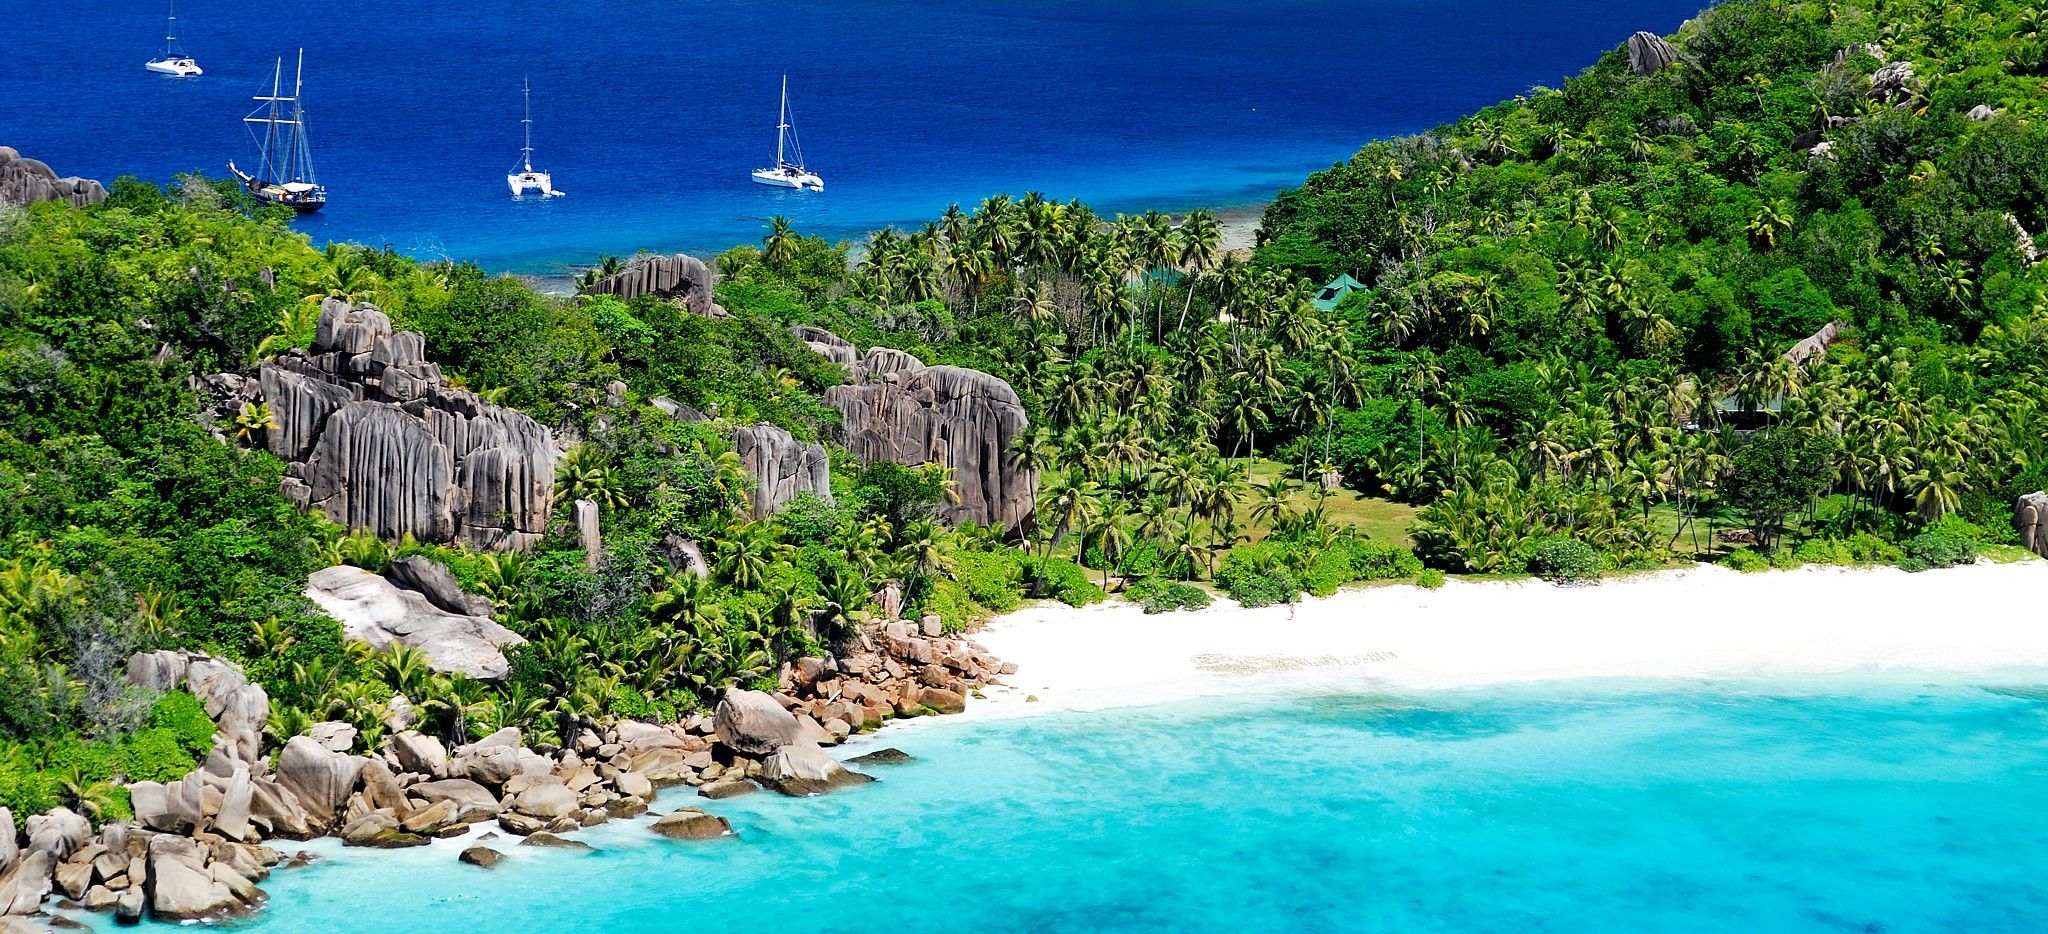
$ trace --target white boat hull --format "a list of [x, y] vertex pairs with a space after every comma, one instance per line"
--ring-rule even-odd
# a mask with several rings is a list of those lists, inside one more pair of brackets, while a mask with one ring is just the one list
[[754, 182], [765, 185], [803, 190], [824, 191], [824, 184], [821, 178], [814, 173], [777, 169], [761, 169], [753, 172], [751, 176]]
[[552, 188], [550, 173], [542, 172], [513, 173], [507, 176], [508, 186], [515, 197], [523, 196], [529, 189], [544, 197], [562, 196], [563, 192]]
[[176, 77], [193, 77], [202, 75], [203, 71], [192, 58], [168, 58], [149, 61], [145, 65], [146, 71]]

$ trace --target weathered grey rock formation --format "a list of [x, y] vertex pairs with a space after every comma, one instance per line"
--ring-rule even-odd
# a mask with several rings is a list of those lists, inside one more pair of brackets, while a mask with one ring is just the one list
[[2035, 492], [2021, 496], [2016, 503], [2014, 521], [2014, 526], [2019, 535], [2022, 546], [2043, 557], [2048, 559], [2048, 492]]
[[2042, 260], [2043, 256], [2032, 235], [2028, 232], [2015, 214], [2008, 213], [2004, 216], [2015, 236], [2015, 246], [2024, 260], [2030, 265], [2038, 263]]
[[21, 156], [18, 150], [0, 145], [0, 205], [23, 205], [44, 201], [65, 201], [77, 206], [102, 203], [107, 194], [101, 183], [95, 180], [73, 177], [59, 178], [51, 168], [41, 161]]
[[830, 387], [823, 398], [842, 414], [841, 442], [864, 463], [884, 460], [907, 465], [938, 463], [951, 468], [956, 498], [940, 503], [940, 515], [951, 523], [970, 522], [1014, 529], [1030, 515], [1035, 503], [1037, 472], [1019, 468], [1014, 446], [1027, 427], [1026, 414], [1013, 389], [1000, 378], [975, 370], [951, 366], [929, 367], [906, 352], [877, 346], [856, 357], [850, 344], [818, 328], [800, 327], [791, 331], [822, 355], [847, 367], [851, 384]]
[[420, 592], [398, 588], [389, 579], [355, 567], [343, 565], [322, 569], [309, 576], [306, 593], [324, 612], [343, 623], [345, 634], [382, 652], [394, 643], [422, 650], [436, 670], [462, 673], [478, 679], [504, 678], [509, 666], [500, 648], [525, 641], [487, 616], [453, 614], [433, 604]]
[[1639, 76], [1649, 76], [1679, 60], [1678, 52], [1668, 41], [1653, 33], [1639, 30], [1626, 40], [1631, 72]]
[[584, 562], [587, 568], [595, 570], [602, 555], [602, 544], [599, 507], [594, 501], [587, 499], [576, 499], [573, 505], [573, 520], [577, 532], [579, 545], [584, 553]]
[[1984, 104], [1977, 104], [1966, 113], [1966, 119], [1977, 122], [1991, 121], [2003, 112]]
[[1910, 61], [1899, 61], [1886, 64], [1873, 73], [1870, 79], [1870, 97], [1887, 102], [1905, 103], [1917, 87], [1913, 65]]
[[326, 749], [308, 737], [300, 736], [289, 740], [279, 755], [277, 766], [280, 784], [302, 805], [315, 828], [326, 828], [335, 824], [362, 774], [366, 760], [360, 757], [344, 755]]
[[524, 548], [542, 535], [552, 503], [555, 453], [551, 431], [519, 412], [485, 402], [474, 394], [447, 386], [437, 366], [427, 361], [421, 334], [392, 331], [388, 316], [375, 308], [328, 299], [323, 305], [312, 351], [291, 351], [261, 365], [261, 391], [280, 427], [266, 433], [270, 451], [290, 463], [285, 492], [303, 507], [319, 508], [335, 521], [394, 540], [408, 533], [429, 542], [463, 541], [486, 548]]
[[681, 298], [695, 313], [708, 317], [725, 317], [728, 313], [713, 300], [716, 279], [714, 271], [702, 261], [685, 253], [666, 256], [644, 256], [632, 261], [621, 271], [581, 289], [582, 294], [611, 294], [627, 300], [645, 295], [667, 298]]
[[757, 519], [773, 514], [799, 494], [809, 492], [831, 504], [829, 456], [821, 444], [798, 442], [787, 430], [765, 423], [733, 429], [732, 437], [733, 449], [746, 465], [753, 488], [751, 499], [752, 515]]

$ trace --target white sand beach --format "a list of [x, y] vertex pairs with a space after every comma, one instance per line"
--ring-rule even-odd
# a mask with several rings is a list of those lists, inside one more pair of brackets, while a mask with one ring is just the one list
[[1020, 670], [969, 708], [967, 716], [1015, 716], [1050, 710], [1146, 704], [1197, 696], [1281, 689], [1449, 688], [1567, 678], [1736, 678], [1890, 672], [1962, 675], [2048, 669], [2048, 560], [1909, 573], [1893, 569], [1810, 568], [1749, 574], [1706, 565], [1568, 588], [1537, 581], [1450, 583], [1436, 592], [1406, 585], [1356, 589], [1297, 605], [1247, 610], [1225, 601], [1200, 612], [1146, 616], [1137, 607], [1115, 603], [1077, 609], [1055, 604], [1033, 606], [997, 619], [976, 638]]

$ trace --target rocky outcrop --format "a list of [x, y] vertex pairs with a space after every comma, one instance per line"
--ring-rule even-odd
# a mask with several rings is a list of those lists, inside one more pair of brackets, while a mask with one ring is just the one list
[[1027, 429], [1026, 413], [1011, 386], [988, 373], [952, 366], [929, 367], [907, 352], [877, 346], [854, 358], [851, 345], [818, 328], [800, 327], [792, 331], [820, 354], [845, 366], [852, 382], [828, 388], [824, 399], [841, 413], [840, 442], [862, 462], [887, 461], [908, 465], [935, 463], [951, 468], [955, 497], [939, 504], [940, 515], [948, 521], [1016, 528], [1031, 514], [1036, 497], [1037, 472], [1021, 469], [1014, 454], [1016, 441]]
[[525, 642], [522, 638], [485, 616], [460, 615], [440, 608], [419, 591], [398, 588], [387, 578], [356, 567], [340, 565], [313, 572], [304, 593], [325, 612], [342, 623], [347, 636], [381, 652], [396, 643], [423, 651], [436, 671], [457, 672], [481, 679], [499, 679], [506, 674], [509, 666], [501, 648]]
[[2022, 495], [2015, 505], [2014, 526], [2019, 536], [2020, 544], [2037, 555], [2048, 558], [2048, 492], [2036, 492]]
[[758, 691], [734, 689], [726, 692], [715, 710], [715, 733], [723, 743], [737, 751], [749, 755], [764, 756], [801, 739], [795, 717], [770, 695]]
[[727, 317], [727, 312], [713, 301], [716, 279], [714, 271], [702, 261], [685, 253], [666, 256], [644, 256], [632, 261], [621, 271], [582, 288], [581, 294], [609, 294], [628, 300], [645, 295], [666, 299], [680, 299], [695, 313], [708, 317]]
[[1832, 321], [1813, 334], [1798, 342], [1784, 354], [1784, 359], [1796, 365], [1804, 365], [1823, 356], [1831, 345], [1841, 339], [1841, 333], [1845, 325], [1839, 321]]
[[367, 763], [363, 758], [336, 753], [323, 747], [308, 737], [298, 736], [288, 741], [278, 758], [277, 766], [280, 783], [304, 809], [314, 828], [323, 829], [336, 824]]
[[1917, 91], [1918, 87], [1913, 65], [1910, 61], [1898, 61], [1884, 65], [1871, 74], [1869, 97], [1889, 103], [1906, 104]]
[[822, 445], [797, 441], [787, 430], [765, 423], [734, 429], [731, 438], [734, 451], [746, 466], [752, 486], [751, 503], [753, 517], [757, 519], [773, 514], [799, 494], [810, 493], [830, 504], [833, 500], [830, 488], [830, 459]]
[[1965, 115], [1966, 119], [1976, 122], [1987, 122], [1999, 116], [2003, 111], [1991, 107], [1985, 104], [1978, 104], [1971, 108]]
[[1678, 52], [1668, 41], [1653, 33], [1645, 31], [1639, 31], [1630, 36], [1626, 44], [1631, 72], [1638, 76], [1649, 76], [1680, 60]]
[[279, 426], [265, 433], [269, 450], [289, 463], [285, 492], [304, 508], [319, 508], [333, 520], [392, 540], [407, 534], [428, 542], [461, 541], [484, 548], [524, 548], [542, 535], [552, 503], [555, 457], [552, 433], [523, 414], [448, 385], [435, 365], [426, 360], [423, 336], [412, 332], [393, 332], [388, 317], [376, 308], [330, 299], [323, 303], [312, 350], [291, 351], [261, 365], [260, 390]]
[[2015, 246], [2024, 260], [2030, 265], [2038, 263], [2042, 260], [2043, 256], [2032, 235], [2028, 232], [2015, 214], [2007, 212], [2004, 216], [2015, 237]]
[[42, 201], [64, 201], [79, 207], [105, 201], [106, 191], [99, 181], [75, 177], [59, 178], [50, 167], [41, 161], [24, 157], [12, 147], [0, 146], [0, 206], [11, 205], [19, 206]]

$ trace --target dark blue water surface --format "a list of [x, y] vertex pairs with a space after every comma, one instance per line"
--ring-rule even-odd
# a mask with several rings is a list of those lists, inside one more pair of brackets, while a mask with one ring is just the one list
[[[789, 214], [805, 229], [840, 235], [934, 216], [948, 204], [1034, 189], [1116, 210], [1255, 204], [1378, 136], [1421, 129], [1579, 70], [1637, 29], [1672, 31], [1702, 0], [978, 0], [966, 3], [895, 0], [179, 0], [180, 36], [207, 74], [187, 81], [150, 75], [140, 67], [161, 43], [163, 6], [155, 0], [28, 0], [8, 7], [0, 140], [69, 174], [158, 178], [254, 158], [242, 122], [277, 57], [307, 49], [306, 97], [319, 177], [332, 191], [328, 210], [299, 224], [317, 242], [346, 239], [521, 271], [544, 271], [638, 248], [713, 250], [759, 237], [766, 215]], [[746, 173], [771, 159], [778, 78], [786, 68], [809, 162], [829, 183], [822, 197], [751, 185]], [[537, 166], [551, 171], [567, 198], [515, 204], [503, 181], [518, 157], [521, 76], [534, 81]]]

